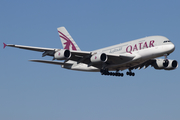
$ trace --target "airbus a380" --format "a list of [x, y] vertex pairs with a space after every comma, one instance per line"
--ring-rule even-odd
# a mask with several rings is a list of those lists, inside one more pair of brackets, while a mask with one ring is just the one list
[[[43, 52], [42, 57], [47, 56], [52, 56], [54, 60], [48, 61], [50, 60], [31, 60], [29, 61], [61, 65], [61, 67], [66, 69], [82, 71], [97, 72], [101, 72], [102, 75], [123, 76], [124, 74], [119, 72], [127, 69], [129, 70], [125, 73], [130, 76], [134, 76], [136, 74], [131, 70], [136, 69], [147, 68], [148, 66], [152, 66], [156, 69], [173, 70], [178, 67], [178, 62], [175, 60], [168, 60], [167, 57], [170, 54], [175, 50], [174, 44], [167, 38], [163, 36], [151, 36], [131, 41], [100, 49], [92, 51], [81, 51], [80, 49], [68, 32], [65, 27], [59, 27], [57, 29], [64, 49], [49, 48], [37, 47], [18, 45], [11, 44], [7, 44], [3, 43], [5, 48], [6, 46], [13, 47], [41, 52]], [[158, 59], [156, 58], [164, 56], [164, 59]]]

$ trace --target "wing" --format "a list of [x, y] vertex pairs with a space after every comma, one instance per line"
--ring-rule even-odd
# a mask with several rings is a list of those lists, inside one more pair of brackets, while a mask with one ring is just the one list
[[[104, 65], [108, 66], [119, 65], [129, 61], [133, 59], [136, 56], [129, 54], [112, 54], [106, 53], [107, 58], [108, 58], [106, 62], [104, 63], [105, 62], [92, 63], [91, 60], [90, 60], [93, 55], [98, 54], [95, 52], [79, 51], [73, 51], [72, 49], [71, 53], [71, 57], [67, 59], [63, 62], [52, 61], [40, 60], [29, 60], [35, 62], [40, 62], [52, 64], [63, 65], [70, 65], [68, 61], [70, 60], [75, 62], [76, 63], [83, 63], [88, 65], [89, 66], [93, 66], [97, 68], [102, 69], [102, 68]], [[42, 55], [43, 57], [47, 55], [52, 56], [54, 56], [55, 52], [59, 49], [53, 48], [47, 48], [39, 47], [27, 46], [21, 45], [7, 44], [3, 43], [4, 45], [4, 49], [6, 46], [13, 47], [23, 49], [35, 51], [40, 52], [45, 52]]]
[[57, 49], [53, 48], [47, 48], [39, 47], [27, 46], [21, 45], [7, 44], [3, 43], [4, 45], [3, 49], [4, 48], [6, 47], [6, 46], [18, 48], [23, 49], [35, 51], [40, 52], [44, 52], [42, 56], [43, 56], [43, 57], [47, 55], [52, 56], [54, 56], [55, 50]]
[[[16, 45], [11, 44], [7, 44], [6, 46], [18, 48], [29, 50], [38, 51], [38, 52], [51, 51], [52, 51], [56, 49], [50, 48], [36, 47], [30, 46]], [[4, 48], [5, 48], [5, 47], [4, 46]]]
[[149, 59], [151, 60], [146, 61], [143, 63], [131, 68], [132, 69], [139, 69], [139, 70], [143, 68], [144, 66], [144, 70], [145, 69], [150, 66], [153, 66], [153, 63], [157, 60], [153, 59]]
[[117, 64], [119, 65], [127, 62], [132, 60], [135, 56], [130, 54], [106, 54], [108, 59], [107, 60], [104, 64], [104, 62], [92, 63], [90, 59], [94, 54], [93, 52], [79, 51], [71, 51], [72, 55], [68, 60], [72, 60], [77, 62], [78, 63], [82, 63], [86, 64], [90, 66], [93, 66], [97, 68], [102, 69], [102, 68], [104, 65], [108, 66], [117, 65]]
[[57, 61], [53, 61], [43, 60], [30, 60], [28, 61], [37, 62], [46, 63], [50, 64], [61, 65], [71, 65], [73, 64], [61, 62]]

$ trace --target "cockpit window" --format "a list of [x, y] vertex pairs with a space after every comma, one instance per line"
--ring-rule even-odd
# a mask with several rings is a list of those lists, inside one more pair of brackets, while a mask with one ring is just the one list
[[162, 43], [172, 42], [169, 40], [165, 41]]

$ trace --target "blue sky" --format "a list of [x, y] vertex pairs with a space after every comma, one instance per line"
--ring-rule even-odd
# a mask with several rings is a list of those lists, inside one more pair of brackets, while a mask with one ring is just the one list
[[[50, 57], [41, 58], [41, 53], [7, 47], [6, 49], [0, 49], [0, 119], [5, 120], [19, 120], [23, 119], [28, 120], [73, 120], [117, 120], [121, 119], [126, 120], [175, 120], [180, 119], [180, 93], [180, 80], [179, 68], [173, 71], [156, 70], [150, 67], [145, 70], [135, 70], [136, 77], [124, 76], [123, 78], [119, 77], [102, 76], [98, 73], [72, 71], [60, 68], [60, 66], [45, 64], [29, 62], [28, 59], [41, 59], [52, 60]], [[68, 0], [64, 1], [58, 0], [33, 0], [29, 1], [19, 0], [0, 0], [0, 43], [27, 45], [32, 46], [55, 48], [62, 48], [62, 46], [57, 31], [57, 27], [65, 26], [71, 35], [82, 50], [87, 51], [93, 50], [152, 35], [162, 35], [167, 37], [175, 44], [176, 50], [167, 58], [179, 61], [180, 41], [179, 33], [180, 29], [180, 6], [179, 8], [180, 1], [176, 0], [167, 1], [163, 0], [129, 0], [123, 1], [117, 0], [109, 1], [105, 0], [101, 1], [93, 0], [89, 1], [81, 0], [76, 1]]]

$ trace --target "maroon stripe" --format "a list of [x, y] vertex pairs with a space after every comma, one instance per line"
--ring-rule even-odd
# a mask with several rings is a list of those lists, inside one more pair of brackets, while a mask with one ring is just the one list
[[70, 47], [70, 43], [72, 46], [72, 50], [77, 50], [75, 46], [69, 38], [61, 32], [59, 31], [57, 31], [61, 34], [59, 35], [61, 39], [62, 38], [68, 42], [64, 43], [62, 43], [66, 45], [65, 48], [66, 49], [68, 49], [69, 51]]
[[67, 39], [70, 40], [67, 36], [62, 33], [63, 32], [58, 31], [59, 33]]
[[60, 35], [60, 37], [66, 40], [67, 41], [71, 41], [65, 37]]

